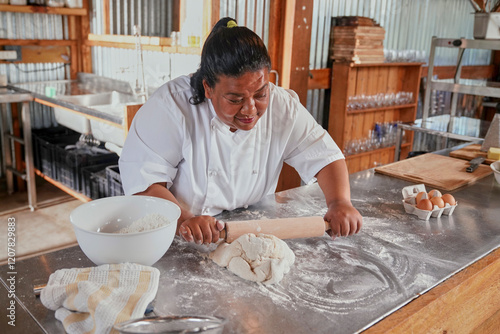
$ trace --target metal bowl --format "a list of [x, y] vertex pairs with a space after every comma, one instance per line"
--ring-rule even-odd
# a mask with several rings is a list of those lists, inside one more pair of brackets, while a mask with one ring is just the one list
[[114, 325], [114, 329], [123, 334], [149, 333], [153, 334], [162, 333], [166, 333], [170, 334], [177, 333], [208, 333], [213, 334], [222, 333], [226, 320], [224, 318], [213, 316], [166, 316], [162, 317], [147, 317], [128, 321]]

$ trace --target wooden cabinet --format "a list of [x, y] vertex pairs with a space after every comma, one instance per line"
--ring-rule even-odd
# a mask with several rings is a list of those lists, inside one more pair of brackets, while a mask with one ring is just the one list
[[[392, 63], [370, 64], [358, 64], [343, 62], [337, 62], [332, 65], [332, 75], [330, 105], [328, 124], [328, 131], [342, 150], [349, 141], [367, 138], [370, 130], [374, 129], [376, 123], [397, 122], [411, 122], [415, 120], [417, 111], [419, 84], [421, 73], [421, 63]], [[394, 160], [395, 145], [391, 145], [354, 154], [346, 155], [346, 161], [350, 174], [380, 165], [386, 164]], [[412, 101], [408, 103], [377, 107], [369, 107], [353, 110], [348, 109], [349, 98], [355, 96], [373, 96], [379, 94], [399, 93], [397, 92], [411, 92], [413, 96]], [[413, 133], [407, 132], [404, 137], [402, 148], [402, 157], [406, 157], [412, 147]]]

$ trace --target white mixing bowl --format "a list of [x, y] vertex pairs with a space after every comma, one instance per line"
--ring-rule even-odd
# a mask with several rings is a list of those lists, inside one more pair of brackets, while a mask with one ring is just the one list
[[498, 161], [493, 162], [490, 166], [494, 173], [495, 178], [498, 183], [500, 183], [500, 160]]
[[[177, 205], [169, 201], [155, 197], [143, 196], [116, 196], [91, 201], [78, 207], [71, 212], [70, 217], [79, 245], [88, 258], [97, 265], [130, 262], [150, 266], [157, 262], [166, 252], [170, 246], [175, 235], [177, 224], [181, 211]], [[131, 224], [135, 221], [149, 214], [158, 214], [163, 216], [171, 223], [149, 231], [123, 234], [113, 233]]]

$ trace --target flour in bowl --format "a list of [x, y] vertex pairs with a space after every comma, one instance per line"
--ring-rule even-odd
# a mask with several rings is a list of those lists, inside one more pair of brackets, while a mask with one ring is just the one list
[[151, 230], [162, 227], [166, 225], [170, 224], [170, 221], [165, 217], [159, 214], [149, 214], [133, 222], [130, 226], [119, 229], [116, 233], [122, 234], [142, 232]]

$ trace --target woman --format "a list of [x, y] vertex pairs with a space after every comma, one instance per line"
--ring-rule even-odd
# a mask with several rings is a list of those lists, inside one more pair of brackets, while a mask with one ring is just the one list
[[238, 27], [232, 18], [223, 18], [215, 26], [204, 44], [199, 70], [190, 77], [182, 76], [165, 84], [156, 91], [135, 116], [125, 143], [119, 163], [125, 193], [161, 197], [176, 203], [182, 208], [177, 231], [186, 241], [200, 243], [217, 242], [224, 224], [211, 217], [225, 210], [231, 210], [258, 202], [264, 196], [275, 192], [280, 172], [284, 161], [296, 169], [305, 183], [317, 180], [325, 196], [328, 208], [324, 218], [331, 224], [331, 237], [350, 235], [359, 231], [362, 224], [361, 214], [351, 205], [347, 168], [342, 153], [325, 130], [318, 124], [301, 104], [296, 93], [269, 84], [270, 58], [263, 42], [255, 33], [245, 27]]

